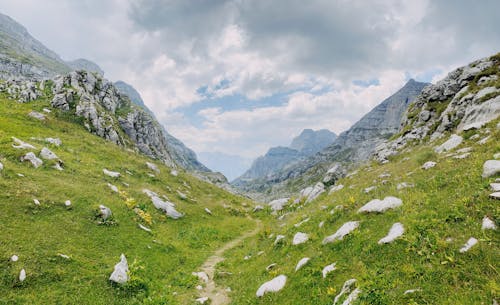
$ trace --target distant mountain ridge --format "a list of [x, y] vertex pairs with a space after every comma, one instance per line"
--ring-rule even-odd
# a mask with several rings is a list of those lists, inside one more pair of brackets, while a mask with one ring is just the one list
[[[245, 183], [235, 183], [235, 185], [252, 194], [265, 192], [270, 198], [282, 196], [297, 190], [290, 188], [291, 183], [297, 188], [305, 187], [309, 182], [324, 174], [334, 162], [341, 162], [349, 164], [366, 160], [371, 156], [375, 148], [400, 130], [402, 118], [409, 105], [428, 84], [410, 79], [404, 86], [391, 96], [383, 101], [364, 116], [349, 129], [341, 134], [329, 145], [325, 147], [320, 151], [308, 157], [295, 160], [289, 163], [280, 170], [269, 175], [252, 180], [248, 179]], [[301, 183], [294, 183], [297, 179], [301, 179]]]
[[289, 147], [284, 147], [280, 146], [270, 148], [266, 154], [258, 158], [253, 162], [251, 167], [241, 176], [232, 183], [238, 187], [245, 190], [247, 184], [252, 185], [255, 180], [266, 179], [277, 173], [291, 163], [316, 153], [333, 142], [336, 138], [336, 134], [326, 129], [315, 131], [311, 129], [304, 129], [301, 134], [293, 139]]

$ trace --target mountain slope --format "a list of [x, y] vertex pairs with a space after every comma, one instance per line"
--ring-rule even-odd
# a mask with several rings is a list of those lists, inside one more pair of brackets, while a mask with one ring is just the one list
[[101, 77], [104, 76], [104, 71], [95, 63], [89, 60], [80, 58], [81, 59], [78, 59], [66, 62], [69, 67], [74, 70], [83, 70], [99, 74]]
[[[51, 108], [51, 100], [43, 96], [27, 104], [8, 99], [0, 93], [0, 161], [2, 165], [0, 172], [0, 220], [3, 235], [0, 247], [0, 303], [15, 304], [41, 303], [80, 304], [187, 304], [194, 300], [192, 296], [199, 281], [192, 275], [215, 249], [254, 227], [254, 223], [245, 217], [249, 202], [193, 177], [182, 170], [171, 175], [171, 169], [140, 154], [127, 150], [88, 132], [74, 117], [54, 108], [43, 121], [30, 117], [29, 113]], [[149, 189], [175, 204], [175, 208], [185, 216], [175, 221], [156, 208], [142, 189]], [[27, 161], [22, 163], [19, 159], [30, 151], [39, 156], [42, 147], [47, 147], [62, 160], [63, 172], [53, 168], [59, 161], [46, 159], [41, 167], [35, 168]], [[127, 285], [112, 285], [108, 279], [123, 252], [129, 263], [131, 279]], [[112, 210], [112, 219], [104, 222], [98, 215], [98, 205], [104, 205]], [[34, 145], [36, 149], [14, 149], [12, 136]], [[120, 177], [114, 178], [104, 175], [104, 169], [121, 173]], [[61, 139], [62, 144], [58, 146], [44, 141], [48, 137]], [[21, 269], [25, 269], [26, 279], [21, 283], [18, 278]], [[151, 170], [145, 162], [154, 162], [160, 171]], [[139, 224], [151, 229], [151, 233], [141, 230]], [[12, 255], [18, 255], [18, 262], [9, 261]], [[117, 187], [119, 193], [113, 192], [108, 183]], [[71, 207], [64, 206], [66, 199], [71, 201]], [[213, 215], [206, 213], [205, 208], [209, 209]]]
[[317, 153], [305, 159], [289, 164], [280, 171], [264, 179], [257, 180], [247, 186], [247, 190], [258, 190], [265, 193], [267, 198], [284, 196], [297, 191], [309, 185], [327, 172], [334, 162], [341, 162], [346, 166], [366, 160], [371, 156], [376, 147], [397, 132], [400, 128], [403, 115], [409, 105], [427, 84], [410, 80], [403, 87], [364, 116], [348, 130], [339, 135], [333, 143]]
[[5, 79], [14, 76], [24, 76], [32, 78], [40, 78], [49, 77], [58, 74], [71, 71], [64, 61], [55, 53], [47, 48], [41, 43], [30, 35], [24, 27], [8, 16], [0, 13], [0, 77]]
[[[176, 164], [179, 164], [180, 166], [189, 170], [205, 172], [211, 172], [208, 168], [198, 161], [196, 154], [179, 140], [167, 132], [163, 125], [161, 125], [164, 135], [172, 157]], [[139, 93], [134, 87], [122, 81], [116, 81], [114, 84], [120, 93], [127, 95], [133, 103], [139, 106], [156, 120], [156, 119], [152, 111], [146, 106]]]
[[236, 187], [245, 191], [262, 191], [262, 189], [254, 188], [255, 181], [265, 180], [279, 172], [284, 168], [292, 163], [312, 155], [320, 151], [332, 143], [336, 138], [336, 134], [326, 129], [315, 131], [311, 129], [304, 129], [301, 134], [293, 139], [289, 147], [276, 147], [270, 148], [266, 154], [256, 159], [245, 173], [236, 179], [231, 183]]
[[227, 154], [220, 152], [199, 152], [197, 156], [201, 163], [205, 165], [212, 170], [223, 173], [230, 182], [242, 174], [248, 169], [251, 164], [251, 160], [240, 156]]
[[[230, 251], [220, 271], [238, 273], [238, 277], [221, 278], [219, 285], [230, 286], [235, 292], [234, 304], [332, 304], [347, 281], [354, 282], [353, 287], [335, 304], [496, 304], [500, 297], [497, 266], [500, 247], [498, 193], [493, 193], [500, 178], [500, 169], [486, 171], [487, 163], [499, 164], [500, 152], [500, 83], [500, 56], [496, 55], [473, 63], [452, 72], [443, 80], [424, 89], [410, 106], [403, 122], [404, 128], [389, 141], [377, 149], [376, 159], [355, 169], [346, 176], [335, 181], [335, 186], [311, 202], [299, 195], [285, 203], [283, 210], [273, 211], [270, 206], [254, 213], [266, 221], [268, 228], [265, 233], [248, 241], [244, 246]], [[282, 290], [257, 298], [259, 286], [279, 275], [287, 275], [287, 280]], [[381, 204], [382, 200], [393, 203], [387, 210], [380, 209], [376, 212], [362, 212], [369, 202], [372, 207]], [[396, 224], [403, 228], [402, 235], [391, 240], [388, 236]], [[344, 235], [337, 230], [350, 223], [353, 231]], [[308, 237], [303, 243], [295, 244], [298, 232]], [[306, 257], [310, 259], [297, 271], [297, 263]], [[325, 267], [331, 265], [333, 272], [325, 274]], [[347, 302], [348, 295], [358, 300], [352, 303]]]

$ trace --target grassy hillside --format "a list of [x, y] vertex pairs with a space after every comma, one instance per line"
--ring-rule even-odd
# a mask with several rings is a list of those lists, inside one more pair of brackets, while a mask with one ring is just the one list
[[[220, 278], [221, 285], [232, 287], [234, 304], [331, 304], [347, 279], [355, 278], [362, 292], [356, 304], [491, 304], [493, 299], [500, 297], [500, 252], [498, 231], [481, 231], [481, 221], [487, 215], [499, 225], [499, 201], [489, 198], [489, 183], [500, 177], [481, 178], [483, 163], [500, 151], [498, 120], [488, 125], [489, 130], [470, 131], [462, 135], [466, 140], [457, 148], [472, 147], [472, 155], [462, 160], [434, 152], [433, 146], [444, 142], [447, 138], [430, 145], [422, 145], [393, 159], [386, 165], [370, 164], [359, 169], [358, 173], [336, 183], [346, 185], [343, 189], [328, 195], [326, 193], [312, 203], [292, 206], [275, 216], [269, 215], [269, 210], [262, 211], [261, 217], [268, 220], [266, 228], [259, 236], [232, 250], [226, 255], [230, 258], [217, 266], [219, 271], [233, 272], [234, 276]], [[395, 196], [403, 200], [402, 206], [381, 214], [359, 214], [356, 210], [374, 198], [382, 199], [387, 196]], [[288, 275], [288, 280], [283, 290], [257, 298], [255, 294], [260, 285], [280, 274]], [[322, 240], [333, 233], [347, 221], [360, 221], [360, 227], [341, 241], [323, 245]], [[402, 222], [406, 231], [402, 237], [390, 244], [380, 245], [376, 242], [386, 235], [395, 222]], [[310, 240], [303, 244], [292, 246], [292, 238], [296, 232], [308, 233]], [[477, 238], [479, 243], [467, 252], [460, 254], [459, 250], [471, 236]], [[323, 267], [336, 262], [337, 269], [323, 279], [321, 274]], [[295, 272], [295, 265], [304, 257], [312, 258], [303, 268]], [[437, 161], [437, 166], [426, 171], [420, 168], [425, 161]], [[285, 235], [284, 243], [273, 245], [277, 234]], [[397, 190], [397, 185], [404, 182], [415, 186]], [[482, 146], [476, 142], [489, 135], [489, 140]], [[376, 185], [375, 190], [365, 194], [364, 189]], [[419, 289], [414, 293], [403, 294], [408, 289]], [[293, 226], [306, 219], [310, 219], [298, 227]], [[276, 267], [266, 270], [266, 266], [274, 263]], [[324, 226], [320, 229], [319, 224], [324, 221]], [[245, 261], [244, 256], [252, 256]], [[285, 214], [283, 220], [277, 219]]]
[[[152, 160], [130, 151], [126, 151], [96, 136], [89, 134], [81, 125], [71, 122], [69, 118], [55, 111], [47, 115], [47, 121], [39, 121], [28, 116], [32, 109], [41, 112], [44, 107], [50, 108], [46, 99], [23, 105], [2, 96], [0, 100], [0, 161], [5, 167], [0, 173], [0, 304], [189, 304], [198, 279], [191, 275], [215, 249], [230, 240], [255, 227], [254, 222], [245, 217], [248, 202], [192, 177], [180, 170], [178, 177], [170, 174], [170, 169], [158, 163], [161, 173], [157, 174], [148, 169], [145, 163]], [[43, 166], [36, 169], [27, 162], [20, 162], [20, 157], [29, 151], [12, 148], [13, 136], [36, 146], [34, 152], [38, 155], [42, 147], [48, 147], [63, 160], [65, 170], [60, 172], [52, 168], [54, 162], [45, 161]], [[141, 192], [144, 187], [168, 197], [185, 216], [178, 220], [168, 218], [153, 206], [149, 198]], [[131, 271], [131, 282], [123, 286], [112, 285], [108, 280], [115, 264], [119, 262], [121, 252], [126, 255]], [[101, 203], [113, 211], [113, 219], [101, 225], [96, 217], [97, 210]], [[60, 138], [63, 144], [59, 147], [43, 142], [46, 137]], [[103, 168], [122, 173], [121, 178], [113, 178], [103, 175]], [[24, 268], [27, 274], [25, 282], [18, 281], [19, 271]], [[140, 229], [138, 223], [152, 228], [152, 234]], [[121, 193], [114, 193], [106, 183], [116, 185]], [[20, 256], [17, 262], [10, 262], [11, 255]], [[183, 200], [176, 191], [186, 194], [189, 199]], [[70, 199], [73, 205], [68, 208], [63, 203]], [[206, 214], [205, 207], [213, 211], [213, 216]], [[33, 201], [36, 197], [41, 203], [38, 207]], [[70, 259], [65, 259], [57, 254], [69, 255]]]

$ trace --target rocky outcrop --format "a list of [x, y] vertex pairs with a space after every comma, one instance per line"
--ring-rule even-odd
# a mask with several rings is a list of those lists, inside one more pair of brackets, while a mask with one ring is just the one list
[[83, 70], [91, 72], [100, 75], [101, 77], [104, 76], [104, 71], [95, 63], [91, 61], [86, 59], [82, 58], [78, 59], [66, 62], [66, 63], [71, 69], [76, 71], [81, 70]]
[[451, 72], [442, 80], [425, 88], [408, 110], [402, 123], [402, 132], [395, 140], [382, 143], [376, 150], [375, 156], [377, 160], [382, 161], [395, 154], [410, 143], [418, 143], [428, 138], [432, 141], [439, 138], [443, 137], [444, 133], [452, 131], [461, 132], [461, 131], [480, 128], [500, 115], [500, 90], [496, 88], [500, 86], [499, 78], [500, 54], [479, 60]]
[[[168, 133], [166, 129], [161, 125], [163, 136], [169, 149], [169, 153], [175, 163], [188, 170], [206, 172], [210, 172], [210, 170], [198, 161], [196, 154], [179, 140]], [[156, 119], [152, 111], [146, 106], [139, 93], [134, 87], [122, 81], [118, 81], [114, 83], [114, 85], [122, 95], [126, 95], [132, 102], [143, 110], [151, 117], [156, 120]]]

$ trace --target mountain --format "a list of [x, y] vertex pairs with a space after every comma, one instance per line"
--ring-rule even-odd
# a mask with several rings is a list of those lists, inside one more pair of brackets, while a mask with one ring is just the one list
[[0, 13], [0, 77], [4, 79], [14, 76], [18, 77], [22, 76], [26, 77], [39, 79], [53, 76], [57, 74], [66, 73], [71, 70], [61, 58], [54, 52], [50, 50], [37, 40], [32, 37], [24, 27], [8, 16]]
[[75, 60], [66, 62], [66, 64], [74, 70], [84, 70], [95, 73], [99, 74], [100, 76], [104, 76], [104, 71], [95, 63], [89, 60], [85, 59], [77, 59]]
[[[189, 170], [205, 172], [210, 172], [210, 170], [198, 160], [196, 154], [179, 140], [167, 132], [163, 125], [161, 125], [165, 139], [169, 148], [172, 157], [175, 163], [180, 165], [180, 166]], [[147, 107], [138, 91], [132, 86], [122, 81], [118, 81], [113, 83], [120, 93], [128, 96], [133, 103], [145, 111], [156, 120], [156, 118], [151, 110]]]
[[[188, 148], [180, 141], [168, 133], [162, 125], [158, 123], [152, 112], [145, 106], [138, 92], [131, 86], [123, 82], [111, 83], [102, 77], [104, 73], [102, 69], [92, 61], [81, 59], [65, 62], [56, 54], [30, 35], [24, 27], [6, 15], [0, 14], [0, 78], [6, 79], [11, 78], [17, 79], [4, 84], [4, 89], [10, 88], [10, 97], [15, 98], [22, 102], [28, 102], [43, 97], [52, 99], [52, 106], [73, 114], [81, 119], [89, 131], [103, 137], [116, 144], [128, 146], [130, 139], [137, 150], [151, 157], [159, 159], [172, 166], [177, 165], [189, 170], [206, 172], [210, 170], [198, 161], [194, 152]], [[139, 106], [139, 110], [130, 104], [130, 100]], [[35, 82], [44, 79], [40, 84]], [[119, 95], [124, 94], [126, 98]]]
[[276, 147], [270, 148], [266, 154], [256, 159], [245, 173], [231, 183], [238, 188], [247, 191], [262, 190], [260, 189], [253, 189], [252, 186], [257, 181], [271, 177], [287, 166], [295, 161], [305, 158], [319, 151], [333, 142], [336, 138], [336, 134], [326, 129], [315, 131], [311, 129], [304, 129], [301, 134], [293, 139], [289, 147]]
[[324, 148], [332, 143], [336, 138], [336, 134], [326, 129], [322, 129], [317, 131], [313, 131], [312, 129], [304, 129], [299, 136], [293, 139], [289, 147], [298, 151], [304, 155], [308, 156], [318, 152]]
[[251, 160], [244, 158], [240, 156], [227, 154], [220, 152], [201, 152], [197, 154], [197, 156], [201, 163], [205, 165], [210, 169], [214, 171], [220, 172], [226, 176], [229, 182], [238, 177], [242, 174], [248, 169], [251, 164]]
[[402, 117], [408, 106], [428, 84], [415, 81], [411, 78], [404, 86], [391, 96], [383, 101], [358, 121], [349, 129], [338, 136], [332, 143], [316, 153], [306, 158], [300, 158], [271, 174], [246, 182], [243, 189], [251, 193], [259, 192], [259, 198], [264, 193], [269, 197], [282, 197], [307, 185], [319, 176], [324, 175], [334, 162], [343, 162], [347, 167], [351, 164], [367, 160], [372, 154], [376, 147], [400, 130]]

